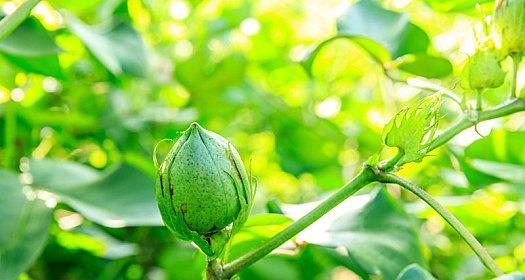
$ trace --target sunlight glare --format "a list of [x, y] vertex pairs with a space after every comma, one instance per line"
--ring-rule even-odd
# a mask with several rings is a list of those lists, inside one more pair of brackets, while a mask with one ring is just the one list
[[25, 95], [25, 92], [20, 88], [16, 88], [11, 91], [11, 99], [16, 102], [20, 102], [24, 99]]
[[43, 89], [47, 92], [53, 92], [51, 93], [58, 92], [60, 89], [60, 84], [57, 79], [56, 79], [52, 77], [45, 77], [42, 81], [42, 85]]
[[259, 21], [253, 18], [247, 18], [241, 22], [240, 28], [242, 33], [248, 36], [252, 36], [258, 33], [261, 27]]
[[171, 3], [170, 8], [170, 13], [171, 17], [177, 20], [182, 20], [186, 19], [189, 15], [190, 13], [190, 9], [187, 3], [183, 1], [175, 1]]
[[336, 116], [339, 112], [341, 107], [341, 101], [339, 97], [335, 96], [334, 97], [330, 97], [324, 100], [318, 104], [317, 105], [315, 109], [318, 116], [324, 118], [332, 118]]
[[178, 42], [175, 47], [175, 55], [179, 58], [189, 58], [193, 53], [193, 46], [191, 42], [187, 40], [183, 40], [179, 42]]
[[392, 3], [395, 8], [400, 9], [406, 7], [409, 3], [410, 5], [411, 0], [394, 0], [393, 3]]
[[7, 15], [9, 15], [13, 13], [16, 9], [16, 5], [12, 2], [7, 2], [2, 5], [2, 11]]
[[59, 217], [58, 220], [59, 227], [64, 230], [70, 230], [82, 224], [83, 220], [83, 218], [80, 214], [72, 212], [61, 210], [64, 212], [63, 216]]

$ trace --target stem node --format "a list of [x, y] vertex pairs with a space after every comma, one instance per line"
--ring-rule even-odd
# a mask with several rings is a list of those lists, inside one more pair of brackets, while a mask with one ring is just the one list
[[219, 280], [230, 279], [228, 278], [224, 278], [223, 275], [223, 268], [221, 263], [219, 259], [215, 259], [211, 260], [208, 260], [207, 263], [206, 272], [206, 276], [207, 280]]

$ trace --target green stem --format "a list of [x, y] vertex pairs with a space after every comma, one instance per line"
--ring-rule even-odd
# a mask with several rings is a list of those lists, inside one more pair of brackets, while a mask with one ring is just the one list
[[222, 266], [219, 260], [217, 259], [212, 259], [214, 260], [209, 260], [207, 261], [206, 274], [206, 279], [209, 280], [218, 280], [225, 279], [222, 275]]
[[371, 182], [375, 181], [375, 175], [370, 168], [364, 168], [358, 175], [339, 190], [321, 203], [317, 207], [307, 214], [267, 241], [267, 242], [228, 264], [224, 265], [223, 278], [228, 279], [238, 272], [238, 271], [262, 258], [309, 226], [350, 196]]
[[[230, 263], [223, 266], [222, 279], [229, 279], [240, 270], [262, 258], [313, 223], [351, 195], [371, 182], [377, 181], [379, 177], [370, 167], [366, 167], [352, 180], [310, 212], [273, 237], [261, 246], [252, 250]], [[483, 258], [484, 263], [489, 265], [494, 262], [473, 236], [462, 226], [460, 222], [441, 206], [429, 195], [421, 190], [420, 196], [443, 216], [447, 215], [447, 222], [457, 225], [456, 230], [461, 230], [462, 237], [466, 239], [478, 255]], [[481, 112], [477, 122], [498, 118], [518, 112], [525, 111], [525, 99], [515, 99], [489, 110]], [[433, 140], [429, 146], [429, 151], [433, 150], [443, 145], [459, 133], [476, 124], [467, 118], [467, 116], [463, 116], [454, 124]], [[402, 156], [398, 154], [390, 161], [395, 162]], [[496, 265], [492, 270], [496, 274], [501, 274]], [[412, 187], [411, 183], [407, 182], [404, 186]], [[421, 189], [417, 188], [411, 188], [414, 192]]]
[[480, 89], [479, 88], [476, 92], [476, 110], [478, 114], [482, 111], [482, 90]]
[[16, 104], [12, 101], [8, 101], [5, 105], [4, 119], [5, 123], [4, 137], [4, 148], [5, 146], [4, 155], [4, 159], [3, 166], [7, 169], [12, 168], [16, 151], [16, 119], [15, 108]]
[[468, 116], [463, 116], [451, 126], [439, 135], [430, 143], [428, 151], [429, 152], [445, 144], [458, 134], [464, 130], [473, 126], [477, 123], [484, 121], [501, 117], [515, 113], [525, 111], [525, 99], [518, 98], [509, 101], [501, 105], [485, 111], [480, 112], [478, 119], [474, 122], [468, 118]]
[[436, 93], [440, 93], [444, 96], [448, 98], [457, 104], [463, 109], [465, 108], [463, 104], [462, 100], [457, 93], [450, 89], [448, 89], [437, 84], [432, 83], [432, 82], [421, 77], [415, 78], [409, 77], [411, 78], [402, 78], [396, 77], [387, 69], [383, 68], [383, 72], [385, 76], [394, 82], [399, 82], [404, 83], [413, 87], [420, 88], [420, 89], [433, 91]]
[[482, 262], [494, 275], [499, 276], [503, 274], [501, 270], [485, 249], [479, 242], [458, 219], [429, 194], [414, 184], [392, 173], [385, 173], [379, 172], [378, 174], [380, 182], [389, 183], [394, 183], [408, 190], [423, 200], [448, 222], [461, 237], [472, 249]]
[[5, 17], [0, 21], [0, 40], [5, 38], [12, 32], [30, 15], [31, 11], [41, 0], [27, 0], [15, 11], [12, 14]]
[[384, 162], [380, 163], [379, 168], [380, 170], [387, 171], [391, 171], [395, 166], [403, 157], [405, 153], [404, 152], [402, 149], [399, 149], [396, 155], [392, 158]]
[[515, 55], [511, 55], [512, 61], [513, 61], [512, 84], [510, 96], [512, 98], [516, 98], [518, 97], [517, 90], [517, 76], [521, 59], [521, 55], [517, 54], [513, 54]]
[[[506, 103], [486, 111], [481, 112], [481, 95], [478, 90], [478, 99], [477, 103], [478, 117], [474, 122], [465, 115], [461, 117], [458, 121], [439, 135], [430, 143], [428, 152], [429, 152], [445, 144], [458, 134], [468, 128], [475, 125], [480, 122], [505, 116], [518, 112], [525, 111], [525, 99], [514, 99]], [[385, 171], [391, 171], [404, 154], [400, 150], [397, 155], [381, 164], [380, 163], [379, 169]]]

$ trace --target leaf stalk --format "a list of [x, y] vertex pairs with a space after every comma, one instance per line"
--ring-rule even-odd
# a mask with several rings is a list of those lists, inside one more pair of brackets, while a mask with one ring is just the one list
[[17, 9], [11, 14], [3, 18], [0, 22], [0, 40], [4, 39], [10, 34], [30, 15], [31, 11], [41, 0], [27, 0]]

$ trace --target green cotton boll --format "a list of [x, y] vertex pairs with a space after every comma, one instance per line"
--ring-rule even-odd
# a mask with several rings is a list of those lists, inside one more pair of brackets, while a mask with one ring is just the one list
[[496, 25], [496, 29], [500, 37], [502, 54], [507, 55], [522, 55], [525, 50], [525, 0], [497, 0], [494, 15], [494, 20]]
[[253, 188], [249, 177], [237, 151], [227, 140], [215, 133], [206, 130], [194, 122], [176, 142], [159, 168], [159, 177], [156, 189], [156, 196], [158, 204], [164, 223], [181, 239], [194, 241], [209, 257], [217, 257], [229, 239], [245, 222], [251, 209], [255, 192]]
[[469, 87], [473, 89], [495, 88], [500, 86], [504, 83], [505, 77], [505, 73], [502, 69], [496, 54], [494, 50], [487, 50], [485, 51], [479, 51], [470, 58], [467, 67], [467, 71]]

